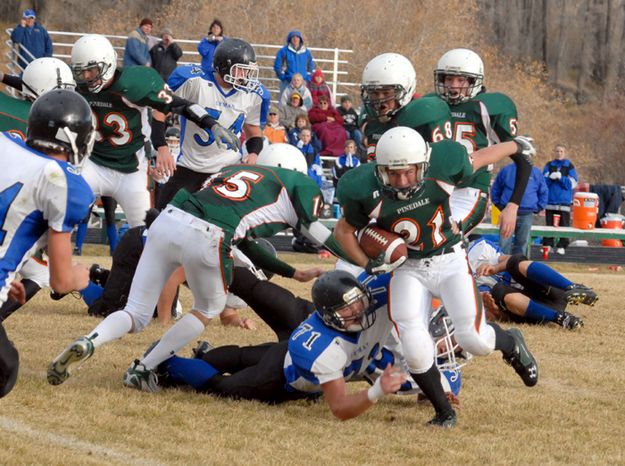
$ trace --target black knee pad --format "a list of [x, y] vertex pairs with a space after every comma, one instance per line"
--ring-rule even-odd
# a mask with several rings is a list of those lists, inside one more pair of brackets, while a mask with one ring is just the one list
[[506, 306], [505, 301], [505, 296], [512, 293], [518, 293], [519, 290], [509, 286], [502, 283], [497, 283], [491, 290], [491, 294], [494, 300], [499, 307], [504, 310], [509, 311]]
[[0, 398], [6, 396], [13, 388], [17, 380], [19, 365], [19, 353], [7, 336], [1, 324], [0, 327]]
[[506, 270], [514, 279], [518, 283], [524, 283], [525, 277], [521, 273], [519, 269], [520, 262], [529, 260], [525, 255], [521, 254], [515, 254], [510, 257], [507, 262], [506, 266]]

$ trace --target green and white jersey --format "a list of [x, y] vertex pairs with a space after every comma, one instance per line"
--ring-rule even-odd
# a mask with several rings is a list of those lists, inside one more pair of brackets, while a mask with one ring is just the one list
[[112, 85], [98, 93], [93, 93], [77, 88], [89, 103], [97, 120], [97, 134], [91, 160], [97, 164], [125, 173], [137, 172], [138, 162], [136, 153], [148, 143], [151, 132], [148, 116], [148, 106], [168, 114], [173, 96], [163, 80], [153, 68], [138, 66], [127, 68], [120, 68], [116, 70]]
[[289, 227], [298, 229], [302, 226], [307, 227], [317, 220], [322, 201], [320, 189], [314, 181], [306, 175], [292, 170], [254, 165], [233, 165], [210, 177], [202, 190], [192, 194], [182, 188], [176, 195], [171, 204], [193, 215], [223, 228], [226, 234], [225, 242], [236, 244], [244, 239], [263, 237], [269, 237]]
[[6, 131], [12, 134], [19, 136], [22, 140], [26, 140], [27, 123], [29, 111], [32, 104], [31, 102], [14, 98], [0, 92], [0, 132]]
[[383, 124], [375, 117], [365, 111], [361, 112], [361, 125], [365, 122], [364, 132], [367, 139], [367, 152], [369, 160], [375, 160], [375, 148], [381, 136], [388, 130], [397, 126], [409, 127], [415, 130], [428, 142], [435, 142], [452, 138], [451, 127], [451, 116], [448, 105], [437, 97], [422, 97], [413, 100], [397, 112], [389, 122]]
[[455, 187], [465, 178], [473, 173], [471, 162], [466, 150], [461, 144], [448, 140], [432, 144], [430, 164], [421, 187], [413, 197], [408, 200], [398, 200], [384, 195], [375, 173], [377, 165], [373, 163], [365, 164], [347, 172], [339, 181], [337, 188], [337, 197], [343, 209], [345, 220], [355, 228], [360, 229], [368, 225], [371, 219], [375, 219], [378, 226], [403, 236], [408, 246], [410, 258], [424, 258], [433, 256], [454, 245], [460, 241], [460, 236], [453, 233], [449, 219], [451, 213], [449, 198]]

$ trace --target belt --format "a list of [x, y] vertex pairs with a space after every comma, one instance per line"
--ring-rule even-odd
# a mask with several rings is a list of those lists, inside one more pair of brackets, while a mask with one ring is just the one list
[[443, 248], [438, 252], [434, 255], [442, 255], [459, 252], [465, 249], [465, 245], [461, 242], [459, 242], [455, 244], [450, 246], [447, 246]]

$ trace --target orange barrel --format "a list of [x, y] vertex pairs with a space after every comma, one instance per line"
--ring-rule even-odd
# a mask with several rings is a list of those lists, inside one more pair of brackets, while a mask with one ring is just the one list
[[[625, 221], [625, 217], [618, 214], [608, 213], [600, 220], [601, 228], [612, 229], [622, 229], [624, 225]], [[601, 242], [602, 245], [608, 247], [622, 247], [623, 245], [621, 240], [617, 239], [603, 239]]]
[[572, 226], [579, 229], [594, 229], [597, 218], [598, 212], [599, 196], [594, 193], [578, 192], [574, 194], [572, 215], [573, 217]]

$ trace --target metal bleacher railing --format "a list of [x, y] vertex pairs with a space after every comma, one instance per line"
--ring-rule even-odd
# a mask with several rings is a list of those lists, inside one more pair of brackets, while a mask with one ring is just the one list
[[[349, 82], [349, 73], [347, 69], [349, 63], [348, 56], [354, 52], [348, 49], [309, 47], [318, 67], [322, 69], [326, 77], [326, 81], [332, 89], [335, 98], [348, 94], [350, 88], [359, 88], [359, 83]], [[279, 82], [273, 70], [274, 59], [277, 52], [283, 45], [259, 44], [252, 44], [256, 52], [257, 60], [260, 70], [260, 80], [272, 93], [272, 99], [277, 101]], [[48, 31], [53, 43], [54, 56], [68, 62], [71, 55], [71, 48], [76, 40], [86, 33], [82, 32]], [[177, 62], [181, 65], [201, 62], [201, 57], [197, 51], [199, 40], [181, 39], [175, 39], [183, 50], [183, 57]], [[17, 55], [20, 54], [33, 57], [27, 50], [21, 47], [17, 50], [12, 49], [12, 44], [9, 38], [5, 40], [10, 49], [6, 54], [8, 71], [18, 74], [22, 71], [17, 61]], [[127, 36], [104, 34], [112, 43], [118, 54], [118, 60], [120, 64], [123, 58], [124, 47]], [[12, 29], [8, 28], [5, 32], [10, 37]], [[151, 37], [151, 41], [157, 43], [159, 38]]]

